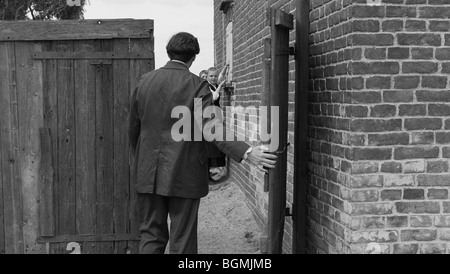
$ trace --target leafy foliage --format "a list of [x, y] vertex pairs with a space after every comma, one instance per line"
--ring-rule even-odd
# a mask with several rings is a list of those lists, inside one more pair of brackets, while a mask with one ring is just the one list
[[83, 19], [85, 0], [80, 0], [81, 6], [69, 6], [66, 0], [0, 0], [0, 20], [53, 20], [58, 19], [62, 20], [79, 19]]

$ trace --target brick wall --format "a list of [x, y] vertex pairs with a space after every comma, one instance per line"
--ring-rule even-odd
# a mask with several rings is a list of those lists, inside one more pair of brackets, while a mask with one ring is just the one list
[[[347, 192], [347, 182], [350, 177], [349, 173], [350, 163], [347, 158], [352, 146], [353, 139], [349, 129], [353, 114], [360, 109], [344, 105], [348, 95], [352, 93], [357, 83], [349, 71], [349, 67], [354, 53], [349, 42], [349, 35], [351, 31], [350, 11], [350, 1], [337, 0], [333, 1], [311, 0], [310, 8], [310, 81], [308, 129], [309, 145], [309, 164], [310, 184], [308, 188], [307, 250], [312, 253], [349, 253], [349, 245], [345, 237], [349, 230], [351, 217], [351, 207], [350, 200], [340, 194]], [[365, 94], [361, 94], [361, 99], [366, 100]]]
[[[270, 6], [279, 7], [288, 12], [293, 12], [289, 1], [269, 1], [251, 0], [249, 1], [235, 1], [233, 11], [234, 67], [233, 79], [236, 83], [236, 89], [234, 95], [224, 96], [222, 106], [238, 106], [247, 107], [252, 106], [259, 107], [261, 103], [262, 77], [262, 60], [264, 52], [264, 38], [270, 38], [270, 28], [267, 21], [266, 12]], [[264, 174], [254, 167], [246, 163], [240, 164], [231, 161], [230, 170], [230, 178], [238, 184], [245, 194], [248, 203], [260, 227], [262, 234], [267, 222], [268, 206], [268, 195], [264, 191]], [[215, 24], [216, 66], [221, 67], [225, 66], [225, 52], [224, 31], [227, 23], [226, 16], [219, 9], [221, 1], [215, 0]], [[292, 208], [293, 190], [293, 160], [294, 146], [292, 145], [288, 152], [288, 160], [287, 205]], [[295, 75], [291, 74], [289, 126], [290, 130], [288, 143], [294, 144], [293, 134], [294, 130], [294, 109]], [[286, 218], [284, 243], [283, 248], [285, 253], [290, 253], [292, 249], [292, 218]], [[248, 123], [249, 134], [256, 134], [257, 124]], [[244, 129], [242, 124], [238, 122], [238, 132], [242, 132]], [[252, 145], [261, 145], [257, 141]], [[296, 34], [292, 33], [292, 41]], [[292, 69], [294, 63], [292, 58]]]
[[353, 59], [349, 69], [357, 88], [349, 94], [345, 106], [351, 113], [352, 119], [349, 126], [354, 147], [349, 154], [351, 176], [345, 196], [352, 202], [351, 233], [348, 237], [352, 252], [363, 253], [370, 242], [378, 242], [381, 246], [381, 251], [385, 253], [448, 253], [448, 247], [450, 222], [448, 192], [450, 184], [448, 154], [448, 122], [450, 94], [448, 84], [450, 37], [447, 33], [449, 29], [450, 2], [439, 0], [383, 0], [382, 5], [370, 7], [363, 1], [356, 1], [352, 7], [353, 32], [349, 38], [352, 46]]
[[[373, 247], [383, 253], [450, 253], [450, 248], [450, 174], [449, 170], [450, 148], [450, 93], [448, 76], [450, 71], [450, 0], [382, 0], [381, 6], [368, 6], [366, 0], [310, 0], [310, 81], [308, 99], [308, 145], [307, 230], [306, 248], [309, 253], [366, 253]], [[270, 37], [270, 31], [265, 22], [265, 11], [270, 6], [280, 7], [294, 14], [294, 1], [236, 1], [234, 5], [234, 77], [237, 84], [235, 94], [224, 98], [224, 105], [259, 106], [261, 98], [263, 39]], [[238, 183], [245, 194], [249, 205], [262, 229], [267, 220], [267, 194], [263, 192], [263, 175], [251, 166], [231, 163], [231, 178]], [[224, 14], [217, 9], [221, 1], [215, 0], [216, 65], [224, 66]], [[294, 87], [295, 71], [290, 73], [289, 142], [294, 144]], [[290, 146], [288, 157], [288, 207], [292, 204], [294, 146]], [[290, 254], [292, 229], [291, 219], [287, 217], [284, 251]]]

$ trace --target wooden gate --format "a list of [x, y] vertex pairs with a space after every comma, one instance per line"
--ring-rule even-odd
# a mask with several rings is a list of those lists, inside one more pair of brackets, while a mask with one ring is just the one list
[[127, 128], [130, 95], [141, 75], [154, 69], [153, 36], [153, 20], [93, 20], [37, 22], [0, 22], [0, 162], [1, 166], [0, 191], [0, 253], [67, 253], [67, 243], [75, 242], [74, 246], [80, 245], [81, 253], [137, 253], [138, 235], [134, 190], [130, 182]]

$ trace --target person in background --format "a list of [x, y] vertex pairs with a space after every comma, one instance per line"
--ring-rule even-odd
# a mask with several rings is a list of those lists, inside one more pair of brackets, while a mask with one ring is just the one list
[[207, 80], [208, 72], [207, 70], [203, 70], [199, 73], [199, 77], [205, 80]]
[[[221, 182], [226, 177], [227, 173], [227, 162], [226, 155], [216, 148], [211, 146], [210, 150], [209, 167], [210, 167], [209, 174], [210, 183], [213, 184]], [[225, 79], [225, 74], [227, 70], [228, 66], [225, 66], [219, 75], [218, 68], [212, 67], [207, 70], [207, 82], [208, 80], [210, 90], [213, 96], [213, 102], [216, 107], [221, 107], [220, 103], [221, 93], [226, 80]], [[219, 84], [217, 83], [220, 78], [223, 81]]]

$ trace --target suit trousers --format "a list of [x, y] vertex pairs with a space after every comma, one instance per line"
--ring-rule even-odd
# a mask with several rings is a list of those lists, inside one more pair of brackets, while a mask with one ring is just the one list
[[[168, 241], [170, 254], [198, 254], [198, 249], [197, 236], [198, 212], [200, 203], [200, 199], [188, 199], [176, 197], [168, 197], [155, 194], [144, 194], [138, 193], [138, 210], [140, 226], [141, 240], [139, 250], [139, 254], [164, 254]], [[170, 233], [168, 226], [168, 217], [170, 217]]]

